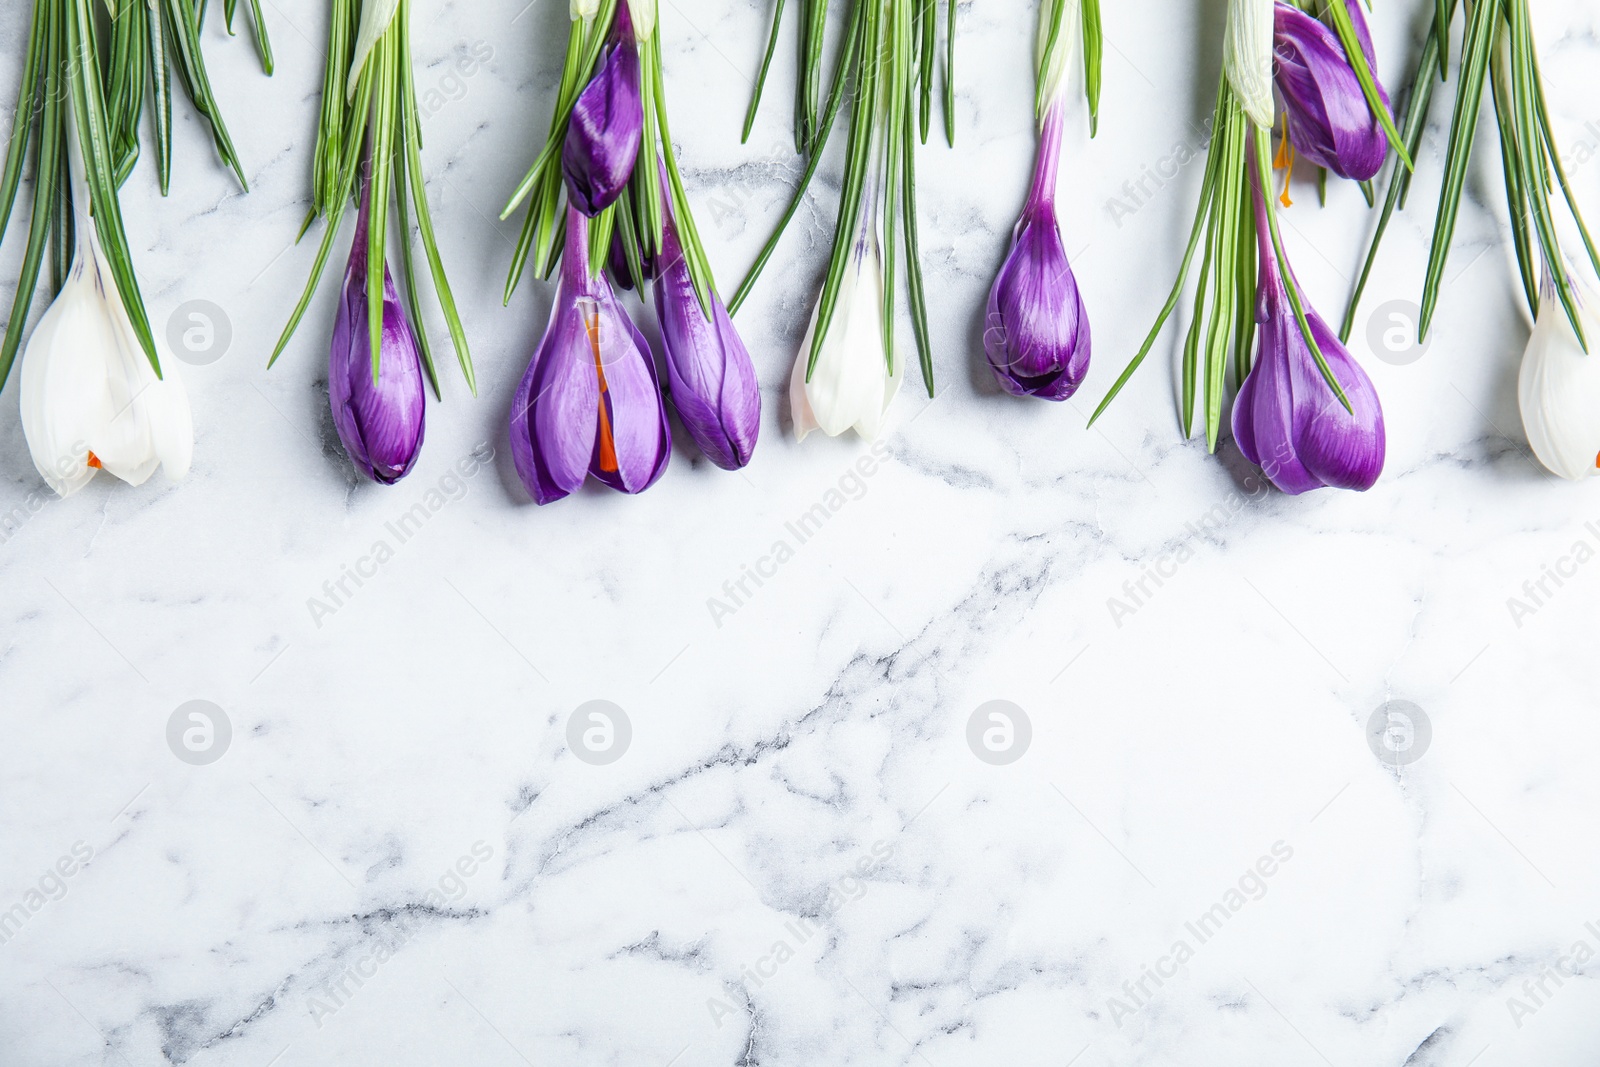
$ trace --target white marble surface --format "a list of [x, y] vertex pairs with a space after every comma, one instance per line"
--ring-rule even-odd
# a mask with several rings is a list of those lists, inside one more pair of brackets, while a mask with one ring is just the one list
[[[1095, 431], [1083, 420], [1147, 329], [1176, 265], [1201, 169], [1184, 168], [1118, 226], [1106, 206], [1210, 113], [1221, 0], [1111, 3], [1101, 136], [1070, 147], [1068, 232], [1095, 329], [1096, 359], [1080, 399], [1060, 407], [999, 396], [980, 365], [979, 310], [1028, 178], [1031, 4], [963, 3], [958, 148], [930, 146], [919, 159], [940, 394], [932, 403], [907, 388], [872, 476], [850, 480], [861, 443], [787, 439], [783, 386], [820, 273], [831, 183], [740, 318], [765, 386], [764, 438], [746, 475], [720, 473], [681, 447], [661, 484], [637, 499], [598, 490], [537, 510], [514, 481], [504, 430], [511, 393], [548, 312], [549, 289], [528, 283], [506, 311], [498, 299], [515, 224], [494, 221], [546, 124], [566, 5], [505, 0], [416, 3], [418, 85], [442, 89], [425, 153], [446, 255], [475, 343], [482, 397], [449, 378], [417, 473], [392, 490], [357, 482], [338, 450], [324, 399], [330, 285], [279, 367], [263, 368], [312, 252], [286, 248], [302, 215], [324, 33], [315, 3], [267, 3], [281, 68], [262, 79], [244, 40], [206, 44], [255, 191], [240, 197], [182, 106], [174, 194], [150, 196], [143, 169], [125, 194], [132, 238], [155, 321], [194, 298], [224, 307], [236, 339], [218, 363], [183, 368], [199, 437], [191, 477], [134, 491], [103, 479], [67, 502], [49, 501], [24, 452], [15, 376], [0, 401], [0, 509], [27, 515], [0, 545], [0, 909], [23, 908], [0, 948], [0, 1064], [566, 1064], [1285, 1065], [1486, 1067], [1592, 1065], [1600, 1047], [1598, 970], [1599, 937], [1597, 564], [1584, 563], [1519, 627], [1506, 601], [1600, 532], [1600, 484], [1560, 484], [1533, 465], [1515, 415], [1515, 371], [1525, 335], [1492, 148], [1470, 186], [1433, 346], [1415, 364], [1386, 365], [1355, 341], [1388, 410], [1389, 466], [1371, 493], [1263, 494], [1231, 445], [1216, 459], [1176, 435], [1168, 370], [1155, 358]], [[676, 132], [709, 249], [726, 285], [754, 255], [790, 175], [786, 46], [752, 143], [736, 136], [767, 18], [765, 0], [663, 4]], [[1562, 145], [1594, 144], [1600, 14], [1583, 0], [1534, 4]], [[1309, 186], [1288, 219], [1292, 255], [1315, 304], [1338, 316], [1370, 221], [1352, 188], [1319, 211]], [[1433, 126], [1415, 204], [1395, 224], [1368, 306], [1417, 294], [1444, 136]], [[438, 487], [452, 497], [320, 626], [306, 605]], [[789, 537], [785, 525], [841, 488], [843, 505], [719, 626], [706, 603]], [[1007, 767], [980, 763], [965, 741], [969, 716], [995, 698], [1016, 702], [1032, 721], [1031, 747]], [[1365, 736], [1372, 711], [1394, 699], [1422, 707], [1433, 735], [1423, 757], [1397, 770], [1378, 761]], [[568, 716], [596, 698], [625, 708], [633, 738], [622, 759], [594, 767], [568, 749]], [[224, 708], [233, 736], [220, 761], [191, 767], [167, 747], [168, 718], [197, 698]], [[1374, 26], [1387, 78], [1406, 65], [1427, 6], [1382, 3]], [[27, 4], [0, 13], [0, 80], [9, 106]], [[1155, 567], [1171, 575], [1132, 615], [1115, 620], [1107, 602]], [[449, 65], [482, 41], [494, 57], [455, 89]], [[1600, 169], [1576, 166], [1579, 192], [1600, 222]], [[449, 475], [480, 444], [496, 458], [458, 484]], [[1227, 920], [1203, 942], [1188, 926], [1220, 903]]]

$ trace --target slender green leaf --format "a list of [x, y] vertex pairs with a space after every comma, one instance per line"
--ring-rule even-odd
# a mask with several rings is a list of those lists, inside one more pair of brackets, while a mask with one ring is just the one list
[[772, 20], [772, 27], [759, 72], [748, 107], [741, 137], [741, 143], [748, 142], [759, 107], [773, 57], [777, 46], [785, 0], [776, 0]]

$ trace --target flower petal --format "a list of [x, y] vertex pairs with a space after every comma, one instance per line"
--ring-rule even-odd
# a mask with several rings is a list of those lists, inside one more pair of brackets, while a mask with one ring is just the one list
[[[1518, 380], [1519, 406], [1530, 446], [1545, 468], [1566, 479], [1579, 480], [1595, 474], [1600, 460], [1600, 354], [1583, 352], [1547, 277], [1536, 323], [1523, 357]], [[1592, 293], [1580, 292], [1583, 326], [1592, 346], [1600, 334], [1600, 318], [1589, 310], [1595, 306]]]
[[669, 229], [662, 269], [652, 287], [665, 356], [672, 402], [688, 432], [708, 458], [722, 469], [735, 470], [748, 464], [759, 433], [761, 409], [759, 385], [751, 359], [716, 290], [709, 292], [712, 318], [705, 317], [676, 237]]

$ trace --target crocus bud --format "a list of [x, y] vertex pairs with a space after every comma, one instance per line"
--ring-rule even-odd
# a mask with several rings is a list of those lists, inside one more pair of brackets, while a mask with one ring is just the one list
[[1066, 254], [1055, 209], [1055, 193], [1063, 120], [1063, 103], [1058, 99], [1047, 111], [1034, 177], [1026, 206], [1014, 230], [1010, 252], [989, 293], [984, 348], [997, 382], [1015, 396], [1035, 396], [1058, 401], [1070, 397], [1083, 381], [1091, 356], [1090, 328], [1083, 302]]
[[1378, 397], [1370, 379], [1312, 307], [1303, 303], [1303, 309], [1322, 356], [1352, 405], [1348, 412], [1323, 378], [1293, 312], [1286, 285], [1298, 283], [1281, 275], [1271, 242], [1260, 189], [1255, 190], [1260, 269], [1256, 319], [1260, 325], [1255, 363], [1238, 390], [1232, 417], [1234, 437], [1245, 458], [1261, 467], [1271, 482], [1288, 495], [1326, 486], [1359, 490], [1369, 489], [1381, 474], [1385, 456], [1385, 429]]
[[424, 434], [425, 401], [419, 344], [386, 266], [384, 274], [383, 324], [377, 381], [372, 371], [367, 293], [367, 231], [370, 191], [364, 187], [354, 242], [345, 275], [330, 348], [329, 399], [337, 432], [356, 469], [381, 484], [393, 484], [408, 473], [420, 452]]
[[619, 198], [634, 169], [642, 137], [643, 121], [639, 56], [628, 4], [618, 4], [610, 36], [595, 73], [575, 101], [563, 147], [563, 170], [572, 203], [587, 217], [595, 216]]
[[[158, 379], [138, 339], [88, 210], [88, 192], [70, 96], [67, 143], [75, 238], [73, 257], [64, 285], [36, 327], [22, 356], [20, 406], [24, 434], [35, 468], [55, 492], [64, 497], [85, 486], [101, 468], [133, 486], [141, 484], [160, 466], [171, 480], [184, 477], [192, 461], [194, 431], [189, 403], [173, 360], [163, 360], [164, 377]], [[164, 347], [157, 334], [158, 353]]]
[[1530, 446], [1544, 467], [1566, 479], [1579, 480], [1595, 474], [1600, 460], [1600, 356], [1593, 347], [1600, 334], [1600, 294], [1580, 278], [1574, 278], [1580, 319], [1591, 348], [1586, 354], [1572, 328], [1547, 271], [1544, 279], [1538, 316], [1523, 357], [1518, 384], [1519, 405]]
[[748, 464], [759, 433], [761, 409], [759, 384], [749, 354], [731, 322], [723, 302], [713, 287], [708, 294], [711, 313], [709, 320], [701, 307], [675, 228], [670, 222], [666, 225], [660, 268], [652, 287], [666, 359], [671, 400], [683, 424], [703, 452], [718, 468], [736, 470]]
[[1272, 88], [1274, 0], [1229, 0], [1224, 40], [1224, 67], [1229, 83], [1249, 116], [1256, 125], [1265, 128], [1272, 127], [1274, 112]]
[[511, 441], [516, 470], [538, 505], [560, 500], [578, 489], [589, 474], [614, 489], [629, 493], [643, 492], [661, 476], [670, 457], [670, 435], [656, 372], [647, 342], [624, 312], [603, 272], [590, 276], [587, 219], [569, 207], [560, 281], [549, 323], [517, 391], [511, 416]]
[[[1372, 178], [1381, 168], [1388, 150], [1388, 138], [1367, 100], [1347, 54], [1336, 33], [1322, 21], [1284, 2], [1275, 4], [1276, 85], [1283, 100], [1291, 145], [1306, 159], [1345, 178], [1362, 181]], [[1369, 67], [1375, 70], [1375, 55], [1361, 5], [1357, 0], [1346, 1]], [[1387, 107], [1388, 97], [1379, 83], [1378, 93]]]
[[864, 210], [862, 223], [809, 382], [807, 367], [818, 323], [821, 299], [815, 308], [791, 376], [790, 395], [793, 422], [797, 438], [802, 441], [814, 429], [835, 437], [853, 428], [862, 439], [874, 440], [882, 429], [888, 409], [903, 380], [904, 361], [896, 358], [891, 369], [884, 337], [884, 282], [877, 223], [872, 210]]

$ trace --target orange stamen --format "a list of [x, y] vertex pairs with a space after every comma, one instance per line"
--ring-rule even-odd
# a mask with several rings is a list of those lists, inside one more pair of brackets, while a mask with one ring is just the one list
[[614, 473], [619, 469], [610, 417], [606, 404], [607, 383], [603, 367], [599, 309], [596, 305], [592, 310], [585, 310], [585, 327], [590, 343], [599, 383], [599, 401], [598, 405], [600, 445], [600, 469], [608, 473]]
[[1286, 171], [1283, 190], [1279, 198], [1282, 205], [1286, 208], [1292, 207], [1292, 202], [1289, 191], [1292, 178], [1295, 153], [1289, 135], [1287, 117], [1285, 113], [1283, 124], [1283, 132], [1277, 156], [1274, 162], [1275, 167]]
[[92, 450], [87, 453], [87, 466], [96, 469], [103, 469], [102, 463]]

